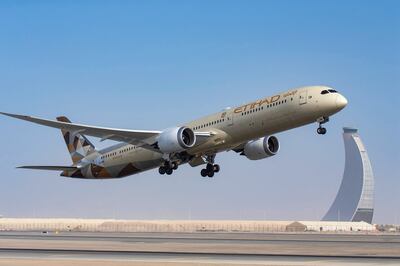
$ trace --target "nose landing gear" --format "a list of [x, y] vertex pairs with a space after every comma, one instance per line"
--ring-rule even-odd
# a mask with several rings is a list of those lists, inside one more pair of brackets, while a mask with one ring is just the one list
[[321, 135], [327, 134], [325, 133], [327, 132], [326, 128], [320, 126], [317, 130], [317, 133]]
[[319, 123], [319, 127], [317, 129], [317, 133], [321, 135], [325, 135], [327, 132], [326, 128], [325, 128], [321, 126], [329, 121], [329, 117], [320, 117], [322, 118], [318, 118], [317, 121]]

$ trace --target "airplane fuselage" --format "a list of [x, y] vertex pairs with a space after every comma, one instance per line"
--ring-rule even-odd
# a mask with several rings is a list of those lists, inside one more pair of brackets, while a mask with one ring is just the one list
[[[222, 111], [190, 122], [182, 125], [191, 129], [195, 132], [210, 132], [212, 135], [203, 140], [199, 139], [199, 144], [187, 150], [175, 159], [181, 164], [190, 162], [193, 166], [201, 164], [201, 157], [208, 155], [212, 156], [220, 152], [234, 149], [250, 141], [266, 136], [270, 136], [277, 133], [312, 123], [320, 122], [343, 109], [347, 103], [346, 99], [330, 87], [320, 86], [312, 86], [298, 88], [264, 98], [232, 108], [228, 108]], [[154, 151], [135, 145], [121, 143], [111, 147], [91, 153], [83, 159], [76, 166], [80, 169], [71, 171], [65, 170], [61, 176], [83, 178], [110, 178], [123, 177], [159, 167], [165, 162], [165, 154]]]

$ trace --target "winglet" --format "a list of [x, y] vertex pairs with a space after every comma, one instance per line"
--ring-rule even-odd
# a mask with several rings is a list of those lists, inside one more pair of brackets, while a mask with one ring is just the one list
[[29, 118], [29, 116], [23, 115], [13, 114], [4, 112], [0, 112], [0, 114], [11, 117], [20, 119]]

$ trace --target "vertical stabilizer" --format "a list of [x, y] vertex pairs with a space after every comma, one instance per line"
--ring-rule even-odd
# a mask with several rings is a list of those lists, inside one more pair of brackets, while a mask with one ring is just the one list
[[[95, 149], [95, 148], [91, 142], [83, 135], [78, 131], [70, 131], [62, 129], [61, 131], [69, 152], [71, 156], [73, 163], [77, 163], [89, 154], [96, 150]], [[68, 118], [64, 116], [57, 117], [58, 121], [67, 123], [71, 123], [71, 122]]]

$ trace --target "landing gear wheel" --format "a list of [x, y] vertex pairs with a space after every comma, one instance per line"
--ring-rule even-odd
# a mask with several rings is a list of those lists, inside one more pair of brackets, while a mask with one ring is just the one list
[[171, 175], [173, 172], [174, 171], [170, 168], [168, 168], [167, 170], [166, 168], [166, 173], [167, 175]]
[[209, 172], [213, 171], [214, 167], [214, 165], [210, 163], [208, 163], [206, 167], [206, 170]]
[[207, 170], [206, 169], [202, 169], [201, 171], [201, 175], [202, 177], [206, 177], [208, 174]]
[[159, 174], [164, 175], [166, 173], [166, 169], [163, 167], [159, 167]]
[[166, 175], [171, 175], [174, 171], [178, 169], [179, 163], [177, 162], [173, 162], [166, 160], [165, 160], [163, 164], [159, 167], [159, 172], [161, 175], [168, 174]]
[[327, 134], [325, 133], [327, 132], [326, 128], [320, 127], [317, 129], [317, 133], [321, 135]]
[[220, 171], [220, 167], [218, 164], [214, 164], [215, 154], [211, 155], [207, 155], [205, 159], [205, 160], [207, 163], [206, 168], [201, 170], [201, 176], [205, 177], [207, 176], [211, 178], [215, 175], [214, 174], [219, 172]]
[[317, 119], [318, 124], [319, 122], [319, 128], [318, 126], [317, 133], [321, 135], [327, 134], [325, 133], [327, 132], [326, 128], [322, 127], [322, 125], [328, 122], [329, 122], [329, 117], [321, 117]]

